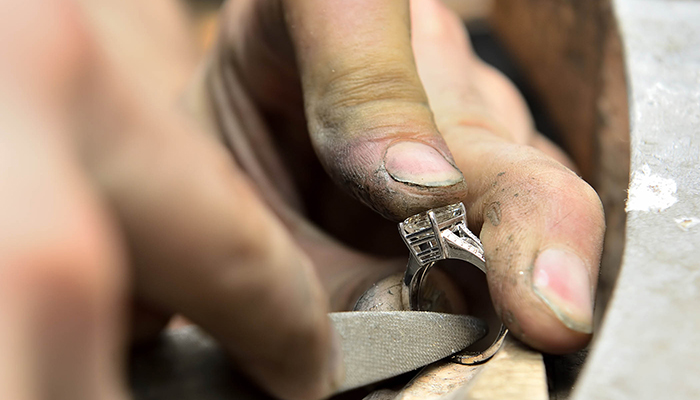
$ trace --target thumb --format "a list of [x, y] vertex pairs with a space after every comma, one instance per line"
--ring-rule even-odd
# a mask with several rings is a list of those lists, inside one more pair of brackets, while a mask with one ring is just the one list
[[269, 68], [265, 63], [279, 66], [285, 64], [269, 54], [290, 54], [279, 48], [279, 29], [285, 27], [294, 49], [304, 100], [304, 106], [311, 142], [325, 169], [337, 183], [384, 216], [394, 219], [401, 219], [430, 207], [456, 201], [464, 194], [466, 184], [436, 126], [415, 66], [410, 36], [409, 4], [407, 0], [376, 1], [372, 0], [343, 1], [337, 0], [265, 0], [236, 6], [241, 21], [263, 21], [259, 23], [247, 23], [249, 32], [241, 32], [243, 42], [253, 40], [255, 44], [242, 45], [242, 40], [230, 40], [247, 60], [237, 60], [244, 74], [252, 59], [257, 66], [246, 83], [257, 98], [271, 98], [275, 90], [278, 98], [289, 92], [279, 82], [280, 76], [289, 76], [289, 70], [279, 67], [281, 73], [268, 75], [274, 80], [262, 79], [261, 72]]

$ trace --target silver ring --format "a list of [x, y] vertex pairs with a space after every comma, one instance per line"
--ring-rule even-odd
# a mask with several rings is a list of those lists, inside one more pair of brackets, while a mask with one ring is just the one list
[[[486, 273], [486, 269], [483, 246], [478, 238], [468, 229], [466, 221], [466, 213], [464, 205], [460, 202], [443, 207], [433, 209], [420, 213], [408, 218], [399, 224], [399, 231], [410, 252], [409, 260], [403, 281], [402, 299], [405, 305], [411, 310], [420, 310], [420, 295], [423, 282], [429, 271], [437, 261], [448, 259], [456, 259], [468, 262]], [[461, 353], [452, 357], [453, 361], [461, 364], [470, 365], [482, 363], [490, 359], [501, 348], [508, 331], [502, 324], [500, 330], [495, 340], [485, 351], [478, 353]]]

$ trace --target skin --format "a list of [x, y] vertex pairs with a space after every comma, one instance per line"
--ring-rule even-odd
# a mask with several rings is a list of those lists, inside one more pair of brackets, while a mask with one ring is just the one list
[[[246, 373], [272, 394], [286, 399], [314, 399], [331, 394], [343, 377], [327, 311], [344, 309], [373, 282], [402, 269], [404, 260], [387, 260], [355, 249], [327, 234], [324, 229], [361, 226], [376, 232], [418, 211], [456, 201], [467, 204], [470, 227], [480, 235], [486, 250], [489, 286], [497, 310], [516, 337], [541, 350], [558, 353], [576, 350], [588, 342], [586, 307], [568, 307], [586, 301], [594, 289], [604, 230], [602, 208], [594, 191], [571, 171], [563, 154], [535, 132], [523, 100], [508, 81], [474, 57], [459, 19], [435, 1], [237, 0], [225, 6], [219, 40], [199, 71], [197, 51], [190, 41], [184, 13], [172, 1], [101, 0], [32, 0], [0, 4], [0, 34], [13, 40], [0, 41], [0, 236], [0, 399], [125, 399], [121, 370], [130, 324], [145, 337], [175, 312], [183, 315], [217, 338]], [[341, 188], [359, 201], [352, 200], [334, 188]], [[321, 196], [328, 203], [310, 203]]]

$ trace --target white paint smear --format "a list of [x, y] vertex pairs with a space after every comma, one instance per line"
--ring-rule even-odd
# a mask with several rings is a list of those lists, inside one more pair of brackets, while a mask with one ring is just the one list
[[688, 231], [695, 226], [699, 224], [700, 224], [700, 219], [695, 217], [684, 217], [680, 218], [674, 219], [679, 228], [685, 231]]
[[657, 174], [652, 174], [648, 164], [644, 164], [641, 168], [633, 173], [632, 178], [628, 192], [628, 197], [625, 210], [627, 211], [660, 212], [670, 207], [678, 201], [675, 195], [677, 188], [676, 182], [672, 179], [665, 178]]

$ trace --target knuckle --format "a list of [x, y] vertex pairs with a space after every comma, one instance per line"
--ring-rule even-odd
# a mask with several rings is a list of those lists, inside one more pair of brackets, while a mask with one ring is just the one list
[[321, 98], [335, 107], [343, 108], [359, 106], [368, 102], [390, 99], [399, 99], [412, 100], [423, 99], [423, 93], [419, 86], [414, 72], [406, 66], [397, 63], [379, 62], [375, 61], [371, 63], [358, 63], [356, 67], [350, 67], [341, 72], [335, 73], [327, 82], [321, 93]]
[[347, 130], [351, 124], [356, 124], [364, 119], [373, 119], [377, 115], [386, 114], [392, 110], [399, 110], [406, 109], [406, 105], [428, 109], [427, 101], [421, 85], [414, 71], [400, 63], [375, 62], [356, 63], [357, 67], [349, 67], [342, 71], [334, 74], [310, 103], [311, 126], [313, 130], [326, 130], [330, 131]]

